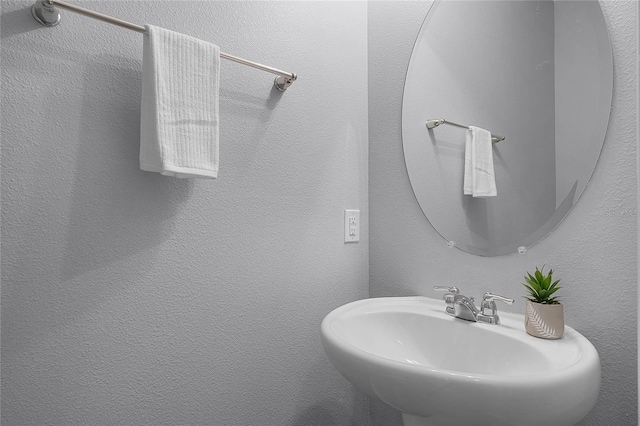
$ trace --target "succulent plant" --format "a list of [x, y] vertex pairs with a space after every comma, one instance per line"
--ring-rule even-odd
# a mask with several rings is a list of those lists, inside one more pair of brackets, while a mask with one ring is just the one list
[[553, 269], [549, 270], [548, 274], [544, 275], [544, 266], [540, 269], [537, 268], [533, 275], [527, 272], [527, 274], [524, 278], [526, 283], [523, 284], [529, 293], [529, 296], [524, 296], [528, 299], [533, 302], [544, 304], [556, 304], [560, 303], [557, 296], [552, 296], [555, 292], [561, 288], [558, 284], [561, 280], [552, 281]]

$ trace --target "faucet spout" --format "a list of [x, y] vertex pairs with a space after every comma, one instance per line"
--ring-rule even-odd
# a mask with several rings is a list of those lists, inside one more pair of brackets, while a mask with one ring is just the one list
[[458, 318], [470, 321], [477, 322], [478, 318], [478, 315], [480, 312], [473, 301], [473, 300], [463, 295], [456, 295], [454, 298], [454, 316]]

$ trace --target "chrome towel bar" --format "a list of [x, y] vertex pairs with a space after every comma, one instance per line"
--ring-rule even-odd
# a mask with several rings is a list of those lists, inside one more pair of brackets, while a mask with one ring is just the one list
[[[442, 124], [447, 124], [449, 125], [466, 129], [469, 129], [469, 127], [464, 125], [453, 122], [443, 119], [430, 119], [426, 121], [426, 126], [428, 129], [432, 129]], [[493, 144], [505, 140], [505, 136], [496, 135], [492, 133], [491, 135]]]
[[[38, 0], [32, 7], [32, 14], [35, 20], [41, 24], [49, 27], [57, 25], [60, 20], [60, 16], [55, 6], [95, 19], [141, 33], [146, 33], [145, 27], [97, 12], [87, 9], [59, 0]], [[275, 79], [274, 84], [278, 90], [285, 91], [297, 78], [297, 74], [287, 72], [222, 52], [220, 52], [220, 57], [229, 60], [277, 75]]]

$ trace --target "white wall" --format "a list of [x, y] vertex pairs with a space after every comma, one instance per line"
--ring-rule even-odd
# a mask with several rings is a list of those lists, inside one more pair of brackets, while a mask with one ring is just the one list
[[[637, 76], [637, 56], [634, 50], [637, 30], [635, 3], [630, 1], [605, 1], [601, 3], [612, 41], [614, 56], [614, 95], [611, 119], [602, 154], [592, 180], [569, 216], [551, 235], [522, 256], [518, 255], [484, 258], [447, 248], [444, 241], [427, 221], [413, 195], [403, 159], [401, 132], [401, 109], [403, 80], [416, 36], [428, 9], [428, 2], [379, 2], [369, 3], [369, 118], [370, 296], [419, 294], [437, 298], [432, 285], [456, 285], [465, 293], [478, 298], [486, 290], [518, 299], [515, 305], [503, 310], [522, 312], [522, 274], [538, 265], [552, 267], [562, 279], [566, 321], [593, 342], [601, 355], [603, 380], [599, 401], [582, 425], [637, 425], [637, 291], [636, 128], [635, 80]], [[371, 406], [373, 424], [389, 426], [400, 424], [400, 415], [372, 399]]]
[[343, 244], [343, 208], [361, 209], [362, 228], [367, 229], [367, 3], [295, 2], [73, 1], [83, 6], [137, 23], [152, 23], [219, 44], [225, 52], [298, 73], [300, 78], [284, 95], [272, 90], [272, 75], [227, 61], [222, 61], [220, 103], [221, 124], [220, 171], [217, 181], [178, 180], [138, 170], [142, 35], [63, 11], [61, 25], [47, 30], [31, 19], [31, 1], [2, 1], [2, 23], [2, 420], [5, 425], [78, 424], [310, 425], [367, 424], [369, 402], [337, 373], [324, 355], [319, 338], [320, 321], [332, 308], [368, 295], [368, 232], [363, 232], [360, 244]]

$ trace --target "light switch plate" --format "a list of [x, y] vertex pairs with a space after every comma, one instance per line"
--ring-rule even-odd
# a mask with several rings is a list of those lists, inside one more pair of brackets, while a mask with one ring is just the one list
[[344, 231], [345, 243], [352, 242], [358, 242], [360, 234], [360, 212], [361, 211], [357, 210], [348, 209], [344, 211]]

